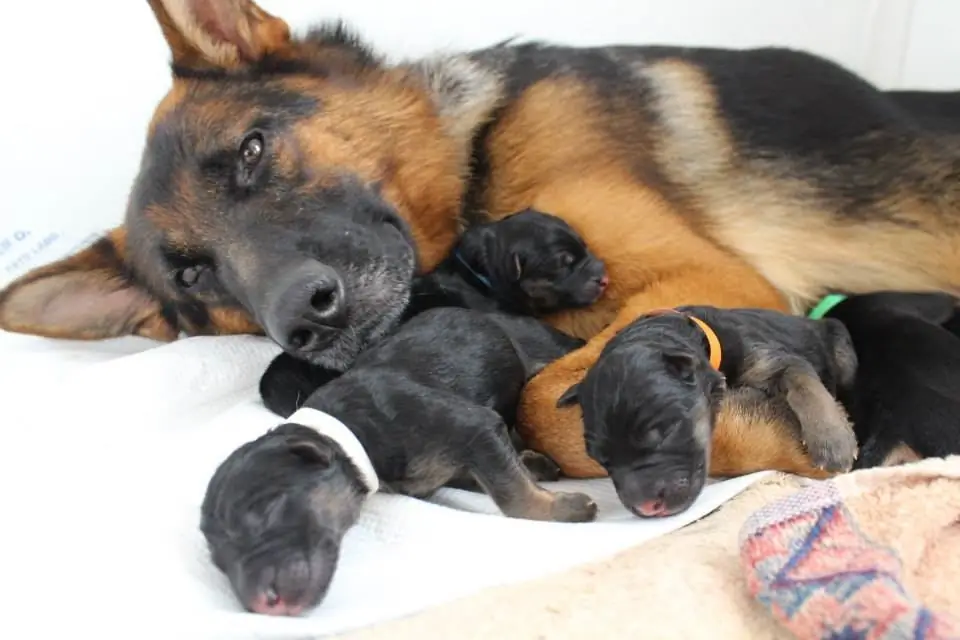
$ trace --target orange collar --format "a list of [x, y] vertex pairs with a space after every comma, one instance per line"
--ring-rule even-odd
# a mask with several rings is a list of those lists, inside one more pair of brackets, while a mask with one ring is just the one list
[[707, 338], [708, 346], [708, 354], [710, 363], [713, 368], [719, 371], [722, 360], [722, 349], [720, 341], [714, 330], [705, 322], [694, 316], [686, 313], [682, 313], [673, 309], [661, 309], [647, 312], [645, 315], [657, 315], [669, 313], [673, 313], [684, 316], [697, 325]]

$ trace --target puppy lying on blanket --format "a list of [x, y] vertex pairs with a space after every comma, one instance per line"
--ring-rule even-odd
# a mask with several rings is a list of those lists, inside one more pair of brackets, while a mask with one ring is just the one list
[[201, 527], [215, 563], [228, 577], [240, 601], [253, 612], [294, 615], [322, 600], [335, 570], [342, 536], [355, 523], [366, 495], [381, 489], [423, 498], [455, 479], [474, 479], [508, 517], [581, 523], [595, 519], [596, 505], [586, 494], [549, 492], [537, 484], [508, 437], [507, 423], [512, 422], [522, 387], [537, 370], [583, 344], [532, 318], [443, 307], [418, 314], [385, 340], [362, 353], [348, 371], [319, 388], [287, 422], [235, 451], [221, 464], [210, 481], [202, 507]]
[[606, 469], [624, 506], [640, 517], [668, 516], [687, 509], [701, 492], [707, 476], [714, 423], [729, 389], [737, 392], [737, 400], [782, 405], [783, 425], [796, 425], [816, 465], [828, 471], [849, 470], [857, 454], [855, 434], [834, 394], [852, 386], [858, 362], [849, 335], [839, 320], [818, 321], [764, 310], [688, 306], [640, 317], [617, 334], [604, 348], [600, 357], [581, 382], [571, 387], [558, 401], [558, 406], [581, 405], [588, 454]]
[[851, 418], [861, 446], [856, 468], [894, 465], [929, 457], [942, 457], [960, 453], [960, 338], [942, 325], [956, 323], [956, 299], [946, 294], [898, 292], [879, 292], [848, 297], [841, 295], [829, 296], [810, 312], [810, 317], [825, 317], [841, 321], [850, 333], [860, 363], [855, 384], [839, 396]]
[[[605, 265], [590, 252], [580, 235], [560, 218], [529, 208], [498, 221], [474, 225], [465, 231], [449, 256], [433, 271], [414, 280], [409, 304], [401, 320], [401, 324], [425, 310], [440, 307], [461, 307], [487, 311], [500, 311], [528, 315], [540, 315], [591, 304], [602, 295], [608, 283]], [[339, 372], [312, 365], [284, 353], [274, 360], [261, 378], [260, 393], [266, 408], [286, 418], [298, 408], [314, 390], [338, 376]]]
[[465, 231], [451, 253], [430, 273], [414, 281], [405, 317], [409, 318], [425, 309], [441, 306], [457, 306], [485, 310], [497, 310], [526, 315], [541, 316], [562, 310], [589, 306], [602, 295], [609, 283], [604, 264], [590, 252], [583, 240], [567, 223], [558, 217], [529, 208], [498, 221], [474, 225]]

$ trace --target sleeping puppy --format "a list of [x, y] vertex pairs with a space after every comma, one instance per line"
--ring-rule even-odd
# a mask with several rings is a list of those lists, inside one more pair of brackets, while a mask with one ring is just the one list
[[847, 297], [840, 295], [828, 296], [810, 314], [841, 321], [849, 331], [860, 364], [853, 388], [839, 396], [851, 418], [861, 446], [856, 468], [894, 465], [926, 458], [960, 454], [960, 338], [949, 330], [955, 323], [955, 298], [945, 294], [898, 292], [887, 291]]
[[508, 438], [507, 425], [513, 421], [520, 392], [527, 380], [547, 363], [582, 345], [582, 341], [565, 335], [532, 318], [457, 308], [440, 308], [421, 313], [383, 341], [363, 352], [349, 370], [319, 388], [285, 423], [235, 451], [218, 468], [210, 481], [202, 507], [201, 527], [215, 564], [227, 575], [238, 598], [251, 612], [295, 615], [322, 601], [334, 573], [342, 538], [356, 521], [366, 496], [378, 490], [424, 498], [452, 481], [475, 480], [491, 497], [503, 514], [510, 517], [561, 522], [586, 522], [595, 519], [596, 505], [586, 494], [549, 492], [537, 484]]
[[[604, 265], [588, 250], [581, 237], [562, 219], [531, 209], [527, 209], [499, 221], [476, 225], [464, 232], [451, 254], [432, 272], [414, 280], [410, 301], [401, 323], [428, 309], [439, 307], [461, 307], [487, 311], [498, 311], [526, 315], [538, 315], [591, 304], [601, 296], [609, 282]], [[284, 418], [293, 413], [315, 389], [339, 376], [339, 372], [311, 365], [282, 352], [269, 366], [260, 381], [260, 393], [266, 407]]]
[[606, 289], [608, 280], [604, 264], [589, 251], [582, 238], [565, 222], [559, 218], [533, 209], [527, 209], [498, 221], [474, 225], [466, 230], [449, 256], [433, 272], [415, 279], [405, 319], [426, 309], [441, 306], [453, 306], [538, 316], [566, 309], [588, 306], [596, 301]]
[[714, 422], [727, 389], [753, 388], [773, 400], [783, 399], [796, 416], [802, 438], [815, 464], [826, 470], [846, 470], [852, 466], [857, 450], [854, 433], [834, 394], [852, 384], [858, 362], [849, 336], [840, 321], [819, 321], [763, 310], [687, 306], [643, 316], [620, 331], [606, 346], [583, 380], [560, 397], [557, 406], [581, 405], [587, 453], [606, 469], [624, 506], [640, 517], [670, 516], [686, 509], [697, 499], [707, 479]]

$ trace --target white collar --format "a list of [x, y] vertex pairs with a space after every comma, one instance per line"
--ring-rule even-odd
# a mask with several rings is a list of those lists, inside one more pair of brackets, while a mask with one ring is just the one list
[[312, 429], [318, 433], [331, 439], [340, 446], [348, 458], [358, 470], [362, 481], [371, 494], [378, 491], [380, 483], [375, 469], [369, 457], [362, 444], [351, 430], [339, 420], [332, 416], [319, 410], [303, 407], [292, 414], [285, 422], [301, 425]]

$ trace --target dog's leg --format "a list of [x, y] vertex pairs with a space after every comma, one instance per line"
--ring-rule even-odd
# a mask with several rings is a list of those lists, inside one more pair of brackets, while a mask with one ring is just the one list
[[[645, 312], [687, 304], [704, 304], [722, 307], [751, 307], [785, 310], [785, 303], [758, 275], [747, 269], [732, 270], [737, 276], [715, 274], [710, 272], [696, 273], [684, 272], [677, 274], [676, 280], [663, 280], [643, 293], [633, 296], [609, 325], [595, 336], [583, 347], [553, 362], [528, 382], [524, 390], [519, 411], [518, 427], [530, 448], [545, 453], [559, 465], [564, 475], [575, 477], [603, 477], [607, 473], [586, 454], [579, 406], [557, 410], [556, 402], [569, 387], [580, 381], [599, 356], [604, 346], [619, 331]], [[728, 460], [726, 466], [742, 466], [745, 473], [754, 469], [755, 459], [747, 442], [734, 450], [743, 452], [740, 460]], [[747, 425], [719, 422], [714, 434], [722, 437], [729, 428], [732, 438], [749, 430], [756, 431], [765, 428], [759, 425], [752, 429]], [[789, 439], [789, 430], [769, 431], [769, 439], [780, 438], [785, 452], [795, 445]], [[812, 465], [808, 471], [816, 473]]]
[[848, 471], [853, 465], [857, 456], [857, 443], [854, 431], [845, 412], [838, 401], [830, 394], [811, 365], [801, 358], [791, 358], [779, 377], [779, 387], [785, 395], [785, 399], [797, 416], [800, 423], [802, 440], [816, 467], [829, 471]]
[[500, 416], [493, 411], [483, 410], [461, 415], [459, 419], [474, 422], [469, 427], [474, 436], [462, 451], [464, 468], [468, 470], [495, 502], [505, 516], [517, 518], [564, 522], [588, 522], [595, 518], [597, 510], [596, 504], [586, 494], [551, 492], [539, 486], [514, 448], [497, 433], [503, 428]]

